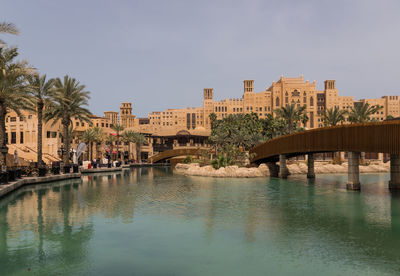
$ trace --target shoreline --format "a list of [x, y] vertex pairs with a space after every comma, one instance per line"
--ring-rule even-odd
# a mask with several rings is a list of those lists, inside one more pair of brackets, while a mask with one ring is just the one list
[[42, 177], [25, 177], [9, 183], [7, 184], [1, 184], [0, 187], [0, 199], [12, 192], [19, 189], [21, 187], [29, 185], [38, 184], [57, 181], [72, 179], [81, 178], [81, 173], [68, 173], [70, 174], [50, 175]]
[[[230, 178], [245, 178], [268, 177], [271, 175], [266, 164], [262, 164], [258, 167], [248, 168], [244, 167], [232, 166], [222, 167], [218, 169], [214, 169], [211, 165], [204, 166], [202, 167], [197, 163], [186, 164], [178, 163], [175, 167], [173, 172], [177, 174], [191, 176], [200, 176], [221, 178], [225, 177]], [[348, 163], [344, 161], [341, 165], [337, 165], [326, 163], [315, 162], [314, 169], [316, 174], [343, 174], [348, 172]], [[376, 162], [368, 165], [360, 165], [359, 168], [360, 173], [386, 173], [390, 172], [390, 162], [382, 163], [384, 162]], [[289, 171], [291, 175], [307, 175], [307, 165], [303, 161], [299, 161], [287, 165]]]

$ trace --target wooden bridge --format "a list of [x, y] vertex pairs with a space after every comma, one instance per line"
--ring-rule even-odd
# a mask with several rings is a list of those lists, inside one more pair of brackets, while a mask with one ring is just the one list
[[249, 151], [256, 155], [251, 161], [256, 164], [265, 163], [269, 164], [270, 170], [274, 170], [272, 164], [279, 160], [280, 164], [279, 171], [280, 177], [287, 177], [286, 158], [295, 156], [309, 154], [309, 177], [313, 177], [313, 153], [334, 152], [345, 151], [349, 152], [349, 180], [348, 184], [355, 189], [359, 189], [358, 172], [358, 160], [360, 152], [388, 153], [391, 157], [391, 180], [390, 184], [391, 188], [397, 187], [400, 188], [400, 120], [393, 120], [391, 121], [366, 123], [360, 124], [350, 124], [331, 127], [320, 128], [296, 133], [279, 137], [268, 141], [257, 146]]
[[149, 157], [149, 162], [154, 163], [159, 163], [164, 162], [169, 159], [174, 157], [185, 156], [196, 156], [200, 155], [201, 151], [204, 150], [209, 150], [209, 148], [205, 148], [203, 147], [201, 148], [198, 147], [194, 148], [182, 148], [167, 150], [159, 153], [151, 157]]

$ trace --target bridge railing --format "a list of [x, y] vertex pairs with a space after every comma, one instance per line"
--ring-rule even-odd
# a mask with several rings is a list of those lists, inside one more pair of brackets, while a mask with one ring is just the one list
[[274, 159], [281, 154], [294, 155], [316, 152], [323, 152], [346, 151], [369, 152], [400, 154], [400, 121], [396, 120], [397, 121], [378, 122], [358, 124], [349, 124], [332, 127], [327, 127], [304, 131], [291, 134], [272, 139], [251, 149], [249, 153], [255, 153], [256, 155], [252, 162], [264, 161], [270, 159]]

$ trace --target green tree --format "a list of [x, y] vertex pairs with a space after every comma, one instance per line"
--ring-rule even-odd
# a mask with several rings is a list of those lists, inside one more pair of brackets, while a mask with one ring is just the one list
[[211, 129], [213, 129], [215, 126], [215, 124], [217, 120], [217, 115], [215, 113], [211, 113], [209, 116]]
[[27, 62], [23, 61], [15, 61], [15, 59], [18, 55], [18, 52], [16, 48], [5, 49], [0, 47], [0, 139], [3, 158], [0, 158], [0, 164], [5, 171], [6, 167], [6, 156], [7, 152], [5, 130], [5, 118], [8, 111], [15, 111], [20, 117], [21, 115], [20, 110], [26, 107], [28, 95], [26, 87], [27, 87], [27, 76], [33, 73], [33, 70], [27, 66]]
[[299, 122], [303, 121], [302, 120], [303, 115], [305, 114], [306, 106], [298, 106], [297, 107], [295, 103], [290, 104], [292, 105], [286, 105], [285, 107], [281, 107], [281, 108], [274, 111], [275, 112], [277, 117], [284, 120], [286, 124], [286, 133], [290, 134], [294, 132], [294, 131], [298, 126]]
[[116, 136], [117, 152], [117, 158], [118, 162], [120, 160], [119, 155], [119, 146], [121, 134], [125, 128], [120, 124], [116, 124], [112, 126], [112, 129], [116, 132]]
[[46, 110], [44, 117], [45, 121], [53, 120], [53, 125], [60, 120], [63, 128], [63, 141], [65, 152], [63, 156], [63, 161], [65, 165], [69, 165], [70, 139], [68, 129], [72, 122], [71, 118], [91, 124], [90, 116], [91, 112], [84, 106], [87, 106], [90, 92], [85, 90], [85, 86], [80, 84], [77, 80], [66, 75], [63, 80], [58, 77], [55, 81], [55, 92], [51, 95], [52, 102]]
[[286, 127], [286, 123], [283, 119], [276, 117], [275, 119], [272, 114], [267, 114], [266, 118], [264, 119], [260, 119], [262, 123], [262, 129], [263, 127], [262, 133], [264, 142], [265, 141], [274, 138], [281, 135], [285, 132]]
[[98, 127], [93, 127], [92, 130], [94, 133], [94, 139], [93, 143], [95, 144], [96, 155], [95, 155], [97, 160], [99, 157], [98, 153], [99, 151], [98, 147], [105, 139], [105, 134], [102, 128]]
[[87, 160], [92, 160], [92, 145], [95, 140], [95, 132], [94, 134], [93, 129], [90, 128], [88, 129], [87, 129], [81, 134], [80, 139], [81, 140], [86, 143], [88, 151], [87, 154]]
[[136, 151], [137, 161], [141, 162], [141, 146], [147, 144], [147, 139], [143, 134], [136, 132], [134, 136], [134, 142], [136, 147]]
[[345, 110], [341, 110], [337, 107], [336, 106], [333, 108], [331, 108], [325, 111], [322, 117], [323, 123], [324, 121], [325, 126], [335, 126], [339, 124], [339, 123], [343, 123], [345, 120], [345, 116], [347, 113], [347, 111]]
[[46, 75], [41, 76], [37, 75], [33, 75], [28, 78], [29, 83], [28, 88], [29, 95], [28, 100], [28, 109], [33, 112], [37, 114], [38, 123], [37, 130], [37, 158], [38, 166], [41, 166], [42, 162], [42, 139], [43, 133], [42, 129], [43, 123], [43, 108], [49, 104], [51, 94], [54, 92], [54, 80], [52, 79], [46, 81]]
[[[220, 164], [230, 164], [233, 162], [237, 162], [241, 164], [246, 160], [247, 156], [246, 151], [250, 148], [263, 141], [263, 124], [261, 120], [259, 120], [257, 114], [252, 113], [250, 114], [240, 114], [230, 115], [226, 118], [216, 121], [214, 128], [212, 129], [209, 141], [215, 146], [218, 160], [221, 160]], [[220, 157], [224, 155], [224, 158]]]
[[380, 106], [371, 106], [367, 103], [360, 103], [362, 104], [357, 104], [352, 107], [350, 113], [349, 111], [348, 120], [352, 123], [362, 123], [367, 122], [372, 120], [370, 115], [372, 115], [379, 111], [384, 107]]
[[[9, 34], [18, 35], [19, 33], [19, 31], [14, 24], [6, 22], [0, 22], [0, 34]], [[0, 38], [0, 49], [3, 45], [4, 46], [7, 44], [2, 40]]]
[[[382, 106], [371, 106], [367, 103], [360, 103], [362, 104], [357, 104], [352, 107], [350, 112], [348, 116], [348, 120], [352, 123], [364, 123], [370, 121], [372, 121], [371, 116], [382, 109]], [[361, 163], [365, 163], [365, 152], [361, 152]]]
[[128, 143], [128, 159], [130, 159], [131, 155], [130, 151], [130, 147], [131, 143], [134, 143], [135, 139], [135, 132], [131, 130], [127, 130], [123, 132], [122, 139], [124, 142]]
[[110, 155], [112, 158], [113, 154], [113, 149], [115, 141], [116, 141], [116, 137], [113, 135], [108, 135], [106, 138], [106, 142], [110, 147]]

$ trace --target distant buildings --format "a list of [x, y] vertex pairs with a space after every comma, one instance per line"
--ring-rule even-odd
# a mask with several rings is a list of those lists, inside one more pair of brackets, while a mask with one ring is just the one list
[[[201, 107], [176, 109], [168, 109], [164, 111], [157, 111], [149, 113], [147, 118], [138, 118], [132, 114], [132, 103], [122, 102], [119, 112], [113, 111], [104, 112], [104, 117], [92, 116], [92, 126], [102, 127], [106, 134], [112, 132], [111, 126], [118, 123], [129, 129], [143, 133], [148, 137], [149, 145], [142, 147], [142, 159], [164, 150], [179, 147], [204, 145], [205, 139], [209, 136], [211, 127], [209, 115], [214, 112], [220, 120], [232, 114], [250, 113], [255, 112], [260, 118], [264, 118], [269, 114], [273, 114], [275, 109], [294, 103], [299, 106], [305, 105], [309, 120], [306, 125], [307, 128], [323, 127], [322, 116], [325, 110], [335, 107], [345, 110], [349, 110], [355, 105], [363, 103], [380, 106], [384, 108], [371, 117], [382, 122], [389, 115], [396, 117], [400, 117], [400, 101], [399, 96], [386, 96], [376, 99], [364, 99], [355, 101], [353, 96], [339, 96], [336, 87], [335, 80], [325, 80], [324, 85], [324, 90], [317, 90], [315, 82], [304, 81], [303, 76], [292, 78], [282, 77], [278, 80], [272, 83], [270, 87], [260, 92], [254, 92], [253, 80], [245, 80], [241, 98], [231, 98], [218, 101], [214, 101], [214, 88], [205, 88], [203, 92], [203, 103]], [[6, 123], [8, 142], [11, 153], [14, 148], [21, 150], [27, 159], [36, 160], [35, 154], [37, 137], [37, 117], [33, 114], [25, 112], [23, 118], [11, 113], [7, 114]], [[58, 158], [57, 153], [61, 146], [61, 124], [51, 125], [50, 121], [43, 128], [43, 143], [44, 161], [49, 162]], [[75, 132], [72, 142], [75, 147], [79, 141], [78, 137], [90, 125], [73, 120], [73, 125]], [[104, 152], [104, 145], [97, 147], [99, 156]], [[123, 151], [128, 151], [125, 144]], [[132, 147], [128, 152], [135, 152]]]

